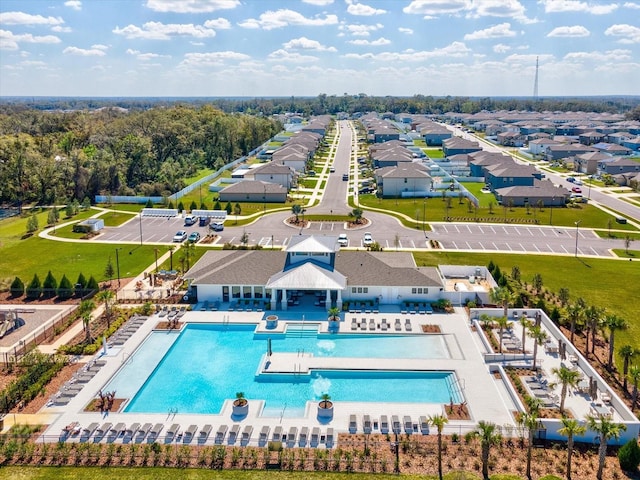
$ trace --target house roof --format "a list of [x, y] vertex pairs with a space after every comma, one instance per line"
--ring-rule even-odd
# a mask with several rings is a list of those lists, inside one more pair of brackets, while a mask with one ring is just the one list
[[230, 185], [221, 190], [220, 193], [240, 193], [253, 194], [257, 193], [262, 194], [286, 193], [287, 189], [283, 185], [268, 182], [249, 180], [243, 180], [243, 181]]
[[273, 174], [289, 174], [293, 175], [295, 172], [290, 166], [279, 164], [272, 162], [268, 162], [253, 169], [251, 173], [256, 174], [266, 175]]
[[317, 290], [340, 289], [344, 289], [346, 285], [346, 277], [335, 270], [332, 271], [313, 262], [309, 261], [280, 272], [273, 275], [265, 285], [267, 288], [288, 289], [312, 289]]
[[523, 178], [532, 177], [537, 171], [534, 167], [529, 165], [509, 164], [494, 165], [487, 166], [487, 174], [494, 177], [516, 177]]
[[431, 178], [427, 167], [419, 163], [403, 163], [397, 166], [392, 166], [380, 168], [375, 170], [375, 176], [383, 178]]
[[496, 189], [497, 194], [502, 197], [518, 197], [541, 198], [553, 198], [568, 197], [572, 193], [563, 187], [556, 187], [550, 180], [534, 180], [533, 186], [513, 186]]
[[287, 252], [327, 253], [331, 253], [337, 251], [339, 247], [336, 236], [328, 235], [295, 235], [290, 238], [289, 244], [286, 249]]

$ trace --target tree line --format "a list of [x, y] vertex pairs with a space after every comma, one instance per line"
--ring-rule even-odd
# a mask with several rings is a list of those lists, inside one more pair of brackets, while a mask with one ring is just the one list
[[184, 187], [184, 178], [194, 175], [202, 168], [217, 169], [255, 149], [282, 129], [282, 125], [272, 118], [243, 114], [227, 114], [212, 106], [175, 105], [170, 107], [128, 111], [123, 109], [109, 108], [90, 111], [43, 111], [30, 108], [6, 108], [0, 111], [0, 202], [41, 204], [46, 205], [67, 203], [75, 199], [80, 202], [96, 195], [143, 195], [166, 196]]

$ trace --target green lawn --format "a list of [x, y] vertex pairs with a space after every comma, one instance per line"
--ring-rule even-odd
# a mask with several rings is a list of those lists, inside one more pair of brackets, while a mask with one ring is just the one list
[[426, 148], [422, 148], [423, 152], [431, 158], [444, 158], [444, 152], [441, 150], [443, 149]]
[[215, 172], [215, 170], [210, 168], [204, 168], [200, 170], [194, 175], [189, 177], [184, 178], [185, 185], [190, 185], [207, 176]]
[[112, 211], [105, 213], [99, 217], [104, 221], [105, 226], [114, 227], [120, 226], [127, 221], [132, 219], [135, 215], [133, 213], [129, 213], [121, 211]]
[[484, 253], [430, 252], [415, 252], [414, 256], [418, 265], [444, 265], [449, 264], [472, 265], [487, 265], [490, 260], [499, 265], [502, 271], [510, 274], [512, 266], [516, 265], [520, 268], [522, 280], [531, 283], [534, 274], [539, 273], [542, 277], [544, 286], [557, 293], [562, 286], [569, 289], [572, 302], [579, 297], [584, 298], [588, 305], [595, 305], [606, 308], [608, 312], [615, 313], [626, 319], [630, 328], [617, 335], [616, 345], [630, 344], [640, 349], [640, 318], [637, 314], [637, 304], [633, 299], [632, 286], [640, 284], [640, 268], [637, 261], [633, 262], [615, 260], [553, 256], [517, 255]]

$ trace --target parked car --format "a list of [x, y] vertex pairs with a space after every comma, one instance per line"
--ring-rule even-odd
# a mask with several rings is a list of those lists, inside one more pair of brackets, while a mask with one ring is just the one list
[[576, 181], [575, 177], [571, 176], [568, 176], [566, 180], [571, 183], [574, 183]]
[[199, 219], [199, 226], [207, 226], [210, 222], [210, 217], [206, 216], [201, 216]]
[[200, 239], [201, 238], [200, 233], [196, 232], [192, 232], [188, 237], [188, 242], [191, 243], [197, 243]]
[[366, 246], [370, 246], [373, 242], [372, 234], [370, 232], [366, 232], [363, 237], [363, 245]]
[[344, 181], [348, 181], [349, 179], [349, 175], [347, 174], [343, 174], [342, 179]]
[[175, 234], [173, 238], [173, 242], [182, 242], [187, 239], [188, 233], [182, 229]]
[[359, 189], [359, 194], [369, 194], [374, 192], [376, 190], [372, 187], [364, 187]]
[[217, 232], [225, 230], [224, 229], [224, 224], [221, 222], [211, 222], [209, 226], [210, 229]]
[[338, 241], [339, 245], [344, 247], [348, 246], [349, 241], [347, 235], [348, 234], [342, 233], [338, 235]]
[[330, 173], [334, 173], [335, 171], [335, 167], [331, 166], [330, 169]]
[[582, 191], [580, 187], [576, 186], [572, 187], [572, 192], [577, 193], [582, 193]]
[[184, 220], [184, 225], [186, 226], [190, 226], [194, 225], [197, 221], [197, 217], [194, 215], [187, 215]]
[[583, 185], [583, 182], [579, 179], [576, 178], [574, 182], [573, 182], [574, 184], [579, 186]]

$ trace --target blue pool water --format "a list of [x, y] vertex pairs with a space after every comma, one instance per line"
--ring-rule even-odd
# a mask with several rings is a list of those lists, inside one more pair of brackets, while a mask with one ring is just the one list
[[[273, 352], [310, 352], [317, 356], [385, 358], [448, 358], [446, 345], [440, 336], [354, 335], [319, 335], [314, 331], [299, 331], [286, 334], [254, 334], [255, 326], [230, 326], [190, 324], [180, 333], [153, 332], [105, 389], [109, 391], [116, 390], [118, 396], [131, 398], [124, 411], [131, 412], [163, 413], [175, 408], [181, 413], [219, 413], [225, 400], [235, 398], [235, 393], [242, 391], [248, 399], [265, 400], [265, 407], [262, 414], [269, 416], [302, 416], [307, 401], [318, 400], [323, 393], [328, 393], [334, 401], [380, 402], [448, 403], [452, 399], [458, 403], [459, 395], [451, 387], [456, 377], [450, 372], [432, 372], [364, 371], [348, 370], [348, 360], [344, 370], [313, 371], [310, 375], [264, 375], [256, 377], [257, 369], [267, 349], [267, 338], [271, 338]], [[376, 365], [383, 369], [384, 363], [377, 360]]]

